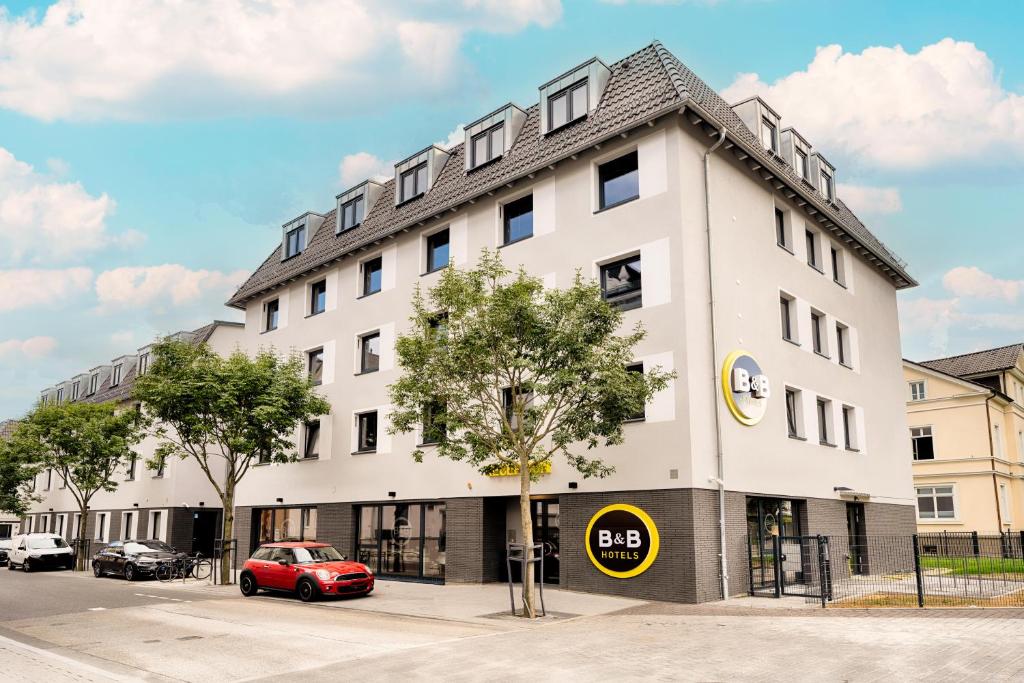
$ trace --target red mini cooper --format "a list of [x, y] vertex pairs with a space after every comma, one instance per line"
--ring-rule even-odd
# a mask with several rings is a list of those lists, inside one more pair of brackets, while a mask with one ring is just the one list
[[302, 600], [307, 602], [329, 595], [367, 595], [374, 589], [374, 576], [368, 567], [361, 563], [346, 560], [332, 545], [312, 542], [281, 542], [265, 544], [259, 547], [245, 563], [239, 580], [240, 590], [246, 597], [256, 595], [260, 589], [293, 592]]

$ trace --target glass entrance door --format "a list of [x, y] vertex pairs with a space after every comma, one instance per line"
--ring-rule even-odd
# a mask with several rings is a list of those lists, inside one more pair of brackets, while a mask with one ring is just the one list
[[[747, 518], [751, 581], [751, 591], [756, 594], [775, 594], [778, 571], [791, 571], [786, 581], [801, 581], [802, 569], [799, 558], [795, 566], [787, 566], [782, 557], [777, 557], [773, 541], [774, 536], [778, 536], [785, 541], [780, 544], [780, 550], [785, 557], [787, 549], [797, 558], [801, 557], [798, 540], [795, 555], [789, 546], [794, 545], [792, 539], [800, 538], [801, 532], [797, 508], [801, 501], [771, 498], [747, 497]], [[777, 562], [783, 565], [776, 569]]]
[[560, 571], [560, 536], [559, 503], [555, 500], [533, 500], [532, 505], [532, 510], [534, 542], [542, 545], [544, 557], [544, 574], [540, 576], [540, 567], [537, 568], [537, 578], [547, 584], [558, 584]]
[[445, 505], [441, 503], [397, 503], [393, 504], [361, 506], [358, 510], [358, 529], [356, 557], [379, 575], [389, 577], [431, 581], [443, 581], [446, 567], [445, 538]]

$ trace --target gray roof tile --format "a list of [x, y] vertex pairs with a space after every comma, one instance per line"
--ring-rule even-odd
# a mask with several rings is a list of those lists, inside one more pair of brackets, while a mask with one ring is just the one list
[[1007, 346], [949, 357], [920, 362], [920, 365], [957, 377], [966, 377], [987, 373], [1004, 371], [1013, 368], [1017, 363], [1020, 356], [1024, 351], [1024, 344], [1018, 343]]

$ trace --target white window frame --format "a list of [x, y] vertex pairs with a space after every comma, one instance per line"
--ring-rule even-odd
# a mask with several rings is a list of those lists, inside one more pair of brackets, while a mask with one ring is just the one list
[[[955, 483], [937, 483], [935, 484], [926, 484], [915, 487], [915, 508], [917, 512], [917, 518], [919, 522], [940, 524], [945, 523], [959, 522], [959, 504], [957, 487]], [[938, 517], [937, 495], [934, 489], [947, 487], [951, 489], [951, 495], [953, 503], [953, 517]], [[920, 491], [924, 489], [931, 489], [933, 502], [935, 505], [935, 517], [922, 517], [919, 505]], [[948, 494], [942, 494], [944, 498]]]
[[[913, 425], [909, 427], [911, 442], [911, 454], [913, 462], [926, 462], [937, 459], [937, 454], [935, 434], [935, 430], [933, 425]], [[932, 451], [933, 457], [930, 459], [923, 459], [919, 460], [913, 457], [913, 443], [916, 438], [923, 438], [926, 436], [932, 439]], [[913, 430], [928, 430], [928, 434], [915, 435]]]
[[[806, 426], [803, 411], [803, 391], [799, 388], [794, 386], [786, 385], [783, 392], [783, 399], [786, 433], [789, 438], [806, 441]], [[789, 392], [794, 393], [794, 418], [796, 434], [789, 434], [789, 408], [787, 398]]]
[[[916, 380], [908, 382], [910, 394], [910, 401], [919, 401], [926, 400], [927, 396], [927, 389], [926, 380]], [[916, 386], [920, 385], [920, 395], [917, 395]]]
[[[136, 538], [138, 523], [138, 518], [141, 513], [138, 509], [122, 511], [121, 516], [121, 540], [131, 540]], [[131, 524], [126, 524], [126, 519], [131, 514]]]
[[1001, 512], [1002, 521], [1004, 526], [1010, 526], [1012, 523], [1012, 505], [1010, 499], [1010, 493], [1006, 483], [1000, 483], [999, 488]]
[[999, 424], [993, 424], [993, 445], [994, 457], [1003, 458], [1005, 454], [1004, 451], [1004, 445], [1002, 441], [1002, 431]]
[[[148, 539], [152, 539], [159, 540], [166, 543], [167, 533], [168, 513], [167, 509], [148, 510], [147, 521]], [[154, 519], [159, 513], [160, 527], [161, 528], [154, 530]]]
[[94, 540], [104, 543], [108, 543], [110, 540], [109, 536], [110, 520], [111, 514], [106, 511], [98, 511], [96, 514], [96, 527], [94, 531]]

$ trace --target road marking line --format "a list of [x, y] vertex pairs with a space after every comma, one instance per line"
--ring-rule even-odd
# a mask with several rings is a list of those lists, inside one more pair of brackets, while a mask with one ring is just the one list
[[89, 610], [87, 611], [104, 611], [107, 609], [104, 607], [92, 607], [87, 609]]

